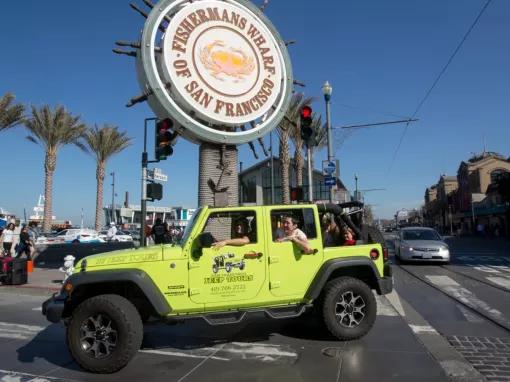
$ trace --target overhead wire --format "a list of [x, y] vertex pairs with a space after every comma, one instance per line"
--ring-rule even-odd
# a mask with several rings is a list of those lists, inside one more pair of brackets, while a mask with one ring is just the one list
[[[489, 5], [493, 0], [487, 0], [475, 19], [459, 43], [454, 51], [450, 56], [447, 62], [442, 69], [436, 78], [419, 103], [415, 110], [410, 119], [414, 119], [427, 99], [430, 95], [451, 63], [474, 28]], [[387, 175], [391, 172], [397, 155], [408, 129], [410, 122], [408, 122], [405, 126], [396, 148], [393, 155], [392, 160], [388, 169]]]

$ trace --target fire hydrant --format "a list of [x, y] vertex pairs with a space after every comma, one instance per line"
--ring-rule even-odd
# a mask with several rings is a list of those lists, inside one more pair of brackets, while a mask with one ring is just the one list
[[64, 284], [68, 277], [69, 277], [73, 274], [75, 257], [71, 255], [67, 255], [64, 259], [64, 265], [58, 269], [65, 274], [65, 276], [63, 282]]

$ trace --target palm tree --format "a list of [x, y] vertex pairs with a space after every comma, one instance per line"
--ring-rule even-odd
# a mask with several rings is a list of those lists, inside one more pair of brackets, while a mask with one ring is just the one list
[[312, 122], [311, 127], [313, 131], [313, 135], [315, 138], [314, 143], [311, 147], [311, 166], [313, 170], [315, 168], [314, 153], [315, 151], [320, 150], [327, 147], [327, 127], [326, 123], [322, 124], [322, 117], [314, 113], [312, 116]]
[[65, 145], [73, 144], [86, 152], [86, 149], [81, 140], [87, 127], [80, 121], [80, 117], [74, 116], [68, 112], [63, 106], [58, 106], [52, 111], [48, 105], [46, 105], [38, 109], [32, 105], [32, 114], [31, 118], [25, 120], [24, 124], [31, 134], [26, 138], [31, 142], [42, 145], [45, 150], [45, 198], [43, 224], [43, 231], [47, 232], [51, 229], [52, 213], [52, 197], [53, 177], [56, 166], [57, 155], [59, 148]]
[[18, 124], [23, 122], [23, 118], [24, 106], [21, 104], [14, 104], [14, 95], [10, 93], [6, 93], [4, 96], [0, 97], [0, 131], [14, 126]]
[[[280, 139], [279, 152], [279, 156], [281, 176], [282, 200], [283, 204], [290, 204], [290, 187], [289, 170], [290, 164], [289, 143], [289, 139], [296, 134], [296, 129], [295, 124], [299, 117], [301, 108], [311, 102], [311, 98], [305, 98], [304, 94], [300, 93], [297, 93], [292, 96], [291, 101], [285, 115], [285, 117], [280, 123], [277, 130]], [[301, 156], [301, 163], [302, 161], [302, 154]]]
[[101, 227], [101, 217], [103, 205], [103, 186], [105, 174], [106, 163], [112, 156], [120, 152], [126, 148], [131, 144], [132, 139], [128, 137], [126, 132], [120, 132], [116, 126], [105, 125], [100, 128], [96, 125], [94, 128], [90, 128], [85, 132], [84, 139], [91, 154], [95, 156], [96, 160], [96, 178], [97, 182], [96, 197], [95, 228], [98, 232]]
[[[303, 183], [303, 170], [304, 164], [303, 149], [304, 143], [305, 143], [301, 137], [301, 130], [298, 125], [291, 125], [291, 135], [290, 137], [293, 143], [295, 148], [294, 155], [294, 166], [296, 177], [296, 183], [297, 187], [302, 187]], [[299, 114], [303, 106], [309, 106], [312, 102], [314, 98], [305, 98], [303, 94], [296, 94], [296, 103], [297, 111]]]

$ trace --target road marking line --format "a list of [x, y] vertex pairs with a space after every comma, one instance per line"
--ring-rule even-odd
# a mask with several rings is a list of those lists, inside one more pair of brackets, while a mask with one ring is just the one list
[[487, 277], [488, 280], [496, 284], [506, 288], [510, 289], [510, 279], [503, 277]]
[[[22, 379], [27, 382], [43, 382], [58, 381], [75, 382], [76, 380], [56, 378], [56, 377], [43, 376], [20, 372], [5, 370], [0, 369], [0, 376], [0, 381], [5, 382], [18, 382], [22, 380], [21, 377], [26, 377]], [[29, 377], [31, 379], [25, 379]]]
[[500, 271], [491, 267], [485, 266], [474, 266], [473, 268], [476, 270], [487, 273], [501, 273]]
[[451, 278], [447, 276], [441, 275], [442, 276], [432, 275], [426, 275], [425, 277], [431, 282], [436, 285], [439, 286], [445, 287], [452, 286], [456, 286], [460, 287], [460, 285], [456, 281]]
[[[189, 353], [172, 351], [162, 350], [153, 350], [148, 349], [144, 350], [140, 350], [139, 352], [144, 353], [155, 354], [169, 356], [181, 357], [194, 358], [206, 359], [209, 356], [202, 355], [198, 355]], [[219, 357], [214, 356], [209, 358], [211, 359], [223, 361], [230, 361], [230, 359], [229, 358]]]
[[417, 325], [409, 324], [410, 327], [414, 333], [418, 334], [425, 333], [429, 333], [438, 334], [438, 333], [432, 326], [428, 325]]
[[35, 307], [37, 308], [32, 308], [32, 311], [42, 311], [42, 307]]
[[45, 329], [45, 327], [30, 325], [26, 325], [13, 323], [5, 322], [0, 322], [0, 330], [18, 330], [16, 331], [22, 330], [32, 332], [39, 332]]
[[[426, 278], [456, 300], [476, 310], [482, 310], [490, 317], [496, 321], [507, 327], [510, 327], [510, 321], [498, 310], [492, 307], [482, 300], [477, 297], [477, 296], [467, 289], [462, 287], [452, 279], [447, 276], [431, 276], [427, 275]], [[451, 281], [446, 280], [446, 278], [450, 279]]]
[[464, 316], [468, 322], [475, 323], [482, 323], [485, 321], [480, 317], [463, 306], [459, 304], [457, 304], [457, 307], [461, 312]]

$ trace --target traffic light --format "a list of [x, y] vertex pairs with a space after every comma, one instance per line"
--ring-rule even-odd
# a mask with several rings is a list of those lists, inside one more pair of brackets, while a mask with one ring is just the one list
[[156, 124], [155, 139], [155, 160], [165, 160], [169, 156], [173, 155], [173, 150], [172, 145], [174, 141], [177, 136], [177, 132], [172, 132], [174, 125], [172, 119], [166, 118], [168, 119], [158, 120]]
[[308, 145], [311, 140], [313, 135], [313, 130], [311, 126], [312, 124], [312, 108], [309, 106], [304, 106], [301, 108], [300, 115], [300, 121], [301, 137]]
[[152, 201], [157, 200], [161, 200], [163, 196], [163, 189], [162, 184], [153, 182], [154, 183], [148, 183], [146, 186], [146, 193], [147, 199], [151, 199]]
[[299, 201], [297, 202], [303, 201], [303, 188], [301, 187], [293, 187], [291, 188], [290, 197], [291, 201]]

